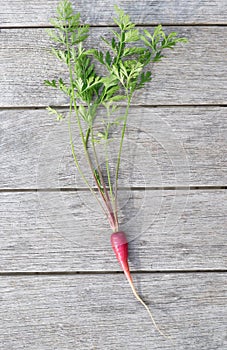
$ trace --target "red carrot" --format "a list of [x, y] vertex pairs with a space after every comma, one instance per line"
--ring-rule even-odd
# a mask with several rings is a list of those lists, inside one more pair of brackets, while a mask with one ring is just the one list
[[[147, 65], [162, 60], [162, 50], [171, 49], [179, 42], [186, 42], [186, 38], [179, 38], [174, 31], [167, 36], [160, 25], [155, 27], [153, 35], [145, 29], [141, 32], [122, 9], [115, 6], [115, 11], [117, 16], [114, 20], [116, 31], [112, 31], [113, 37], [109, 40], [102, 38], [109, 50], [84, 46], [84, 41], [89, 37], [89, 26], [80, 23], [80, 13], [75, 14], [70, 0], [62, 0], [58, 6], [56, 18], [51, 20], [51, 24], [54, 28], [48, 31], [51, 39], [54, 43], [51, 51], [61, 62], [66, 64], [68, 73], [67, 84], [61, 78], [50, 80], [45, 80], [45, 84], [64, 93], [69, 101], [68, 127], [71, 150], [76, 167], [84, 182], [102, 209], [114, 233], [111, 237], [112, 247], [136, 298], [147, 310], [156, 329], [165, 337], [156, 324], [150, 310], [135, 290], [128, 264], [128, 245], [126, 236], [124, 232], [119, 232], [118, 207], [118, 182], [122, 155], [124, 151], [123, 143], [125, 138], [130, 106], [135, 93], [152, 80], [152, 74]], [[120, 134], [119, 145], [116, 157], [116, 165], [109, 161], [114, 158], [111, 153], [113, 148], [108, 145], [113, 140], [116, 132]], [[86, 167], [80, 165], [81, 156], [78, 150], [82, 145], [87, 164], [91, 171], [93, 181], [88, 177]], [[100, 165], [96, 147], [97, 143], [104, 147], [105, 161]], [[59, 121], [65, 116], [52, 107], [48, 107], [49, 113], [56, 116]], [[77, 127], [76, 133], [80, 136], [75, 145], [71, 121], [75, 119]], [[122, 101], [120, 114], [116, 113]], [[114, 175], [110, 170], [114, 168]]]
[[134, 286], [133, 282], [128, 263], [128, 243], [127, 238], [124, 232], [122, 231], [118, 231], [120, 232], [114, 232], [111, 236], [111, 242], [113, 250], [115, 253], [117, 259], [126, 277], [137, 300], [146, 308], [147, 312], [148, 312], [153, 324], [159, 333], [164, 337], [169, 339], [169, 337], [164, 334], [160, 329], [156, 323], [151, 312], [149, 308], [141, 298], [138, 294]]

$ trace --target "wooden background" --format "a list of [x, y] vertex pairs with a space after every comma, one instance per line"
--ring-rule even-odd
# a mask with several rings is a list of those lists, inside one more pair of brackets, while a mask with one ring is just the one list
[[[166, 53], [166, 58], [153, 68], [153, 81], [137, 95], [130, 113], [122, 166], [120, 200], [122, 227], [129, 234], [130, 264], [138, 291], [149, 305], [160, 328], [173, 338], [174, 345], [161, 337], [154, 329], [145, 310], [135, 299], [113, 255], [109, 242], [110, 229], [77, 176], [70, 153], [66, 125], [57, 123], [46, 113], [45, 106], [52, 105], [63, 109], [69, 104], [63, 95], [44, 86], [42, 80], [64, 74], [64, 67], [49, 56], [47, 49], [50, 43], [45, 28], [49, 26], [48, 19], [54, 15], [57, 1], [0, 0], [0, 135], [1, 139], [0, 170], [0, 350], [65, 350], [73, 349], [110, 350], [125, 349], [162, 350], [166, 349], [187, 350], [224, 350], [227, 346], [226, 332], [227, 316], [226, 299], [226, 239], [227, 125], [226, 118], [227, 96], [227, 1], [210, 0], [114, 1], [127, 12], [138, 25], [150, 27], [162, 22], [167, 32], [175, 30], [189, 39], [188, 45], [178, 45], [175, 51]], [[112, 24], [113, 6], [110, 1], [78, 1], [72, 2], [81, 13], [83, 21], [92, 25], [90, 42], [99, 45], [100, 34], [107, 31], [107, 26]]]

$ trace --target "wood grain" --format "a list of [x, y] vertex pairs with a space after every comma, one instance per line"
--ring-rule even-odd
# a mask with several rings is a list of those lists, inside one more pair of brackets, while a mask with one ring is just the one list
[[[227, 67], [226, 63], [227, 27], [196, 27], [170, 27], [167, 31], [175, 30], [189, 39], [189, 43], [183, 46], [179, 45], [175, 51], [167, 52], [164, 60], [153, 67], [153, 80], [143, 92], [139, 92], [134, 100], [134, 104], [145, 105], [220, 104], [227, 104]], [[47, 78], [51, 79], [61, 76], [65, 78], [66, 72], [65, 67], [56, 61], [47, 51], [50, 43], [44, 29], [33, 29], [5, 29], [0, 31], [0, 74], [3, 78], [0, 87], [0, 93], [1, 97], [0, 106], [5, 107], [28, 106], [67, 105], [68, 101], [66, 97], [56, 90], [44, 87], [43, 81]], [[100, 35], [106, 35], [106, 28], [92, 28], [89, 44], [100, 46]]]
[[[87, 191], [69, 192], [26, 192], [0, 193], [0, 242], [1, 250], [0, 271], [89, 271], [119, 271], [120, 267], [114, 258], [110, 243], [110, 237], [111, 231], [105, 218], [91, 195]], [[120, 227], [128, 234], [130, 254], [130, 263], [132, 270], [153, 271], [184, 270], [205, 270], [226, 269], [227, 265], [226, 256], [226, 190], [156, 191], [123, 191], [119, 192]]]
[[[226, 237], [226, 190], [217, 187], [226, 186], [227, 164], [226, 154], [227, 128], [226, 122], [227, 82], [226, 48], [227, 44], [227, 2], [223, 0], [175, 0], [149, 1], [115, 0], [117, 4], [127, 12], [137, 24], [151, 27], [161, 22], [166, 25], [167, 32], [176, 31], [189, 39], [189, 44], [177, 47], [174, 52], [167, 52], [164, 60], [152, 68], [153, 80], [142, 93], [137, 94], [130, 113], [120, 177], [119, 212], [121, 227], [126, 231], [129, 241], [129, 262], [138, 291], [151, 308], [156, 321], [163, 331], [172, 337], [174, 344], [166, 341], [155, 331], [146, 312], [133, 296], [110, 247], [110, 229], [95, 200], [84, 188], [76, 173], [68, 143], [66, 124], [57, 124], [47, 113], [43, 107], [50, 105], [61, 107], [68, 106], [68, 100], [58, 92], [44, 87], [43, 80], [66, 76], [66, 69], [47, 53], [50, 43], [44, 27], [49, 26], [49, 18], [54, 15], [58, 0], [41, 1], [10, 0], [0, 4], [0, 145], [0, 350], [75, 350], [116, 350], [120, 349], [165, 350], [223, 350], [227, 348]], [[92, 25], [91, 34], [88, 44], [104, 48], [99, 36], [106, 36], [107, 26], [112, 24], [113, 6], [111, 1], [72, 0], [75, 9], [81, 12], [82, 21]], [[79, 153], [82, 167], [86, 167]], [[74, 141], [79, 135], [74, 131]], [[112, 150], [117, 151], [113, 141]]]
[[225, 349], [227, 344], [226, 339], [226, 306], [227, 296], [225, 274], [219, 273], [202, 274], [197, 272], [188, 274], [133, 274], [135, 281], [140, 293], [148, 303], [159, 326], [172, 337], [174, 344], [164, 339], [155, 331], [145, 310], [134, 298], [127, 283], [122, 274], [115, 275], [34, 276], [20, 277], [0, 277], [0, 291], [1, 295], [0, 312], [0, 341], [2, 350], [20, 350], [29, 349], [37, 350], [72, 349], [113, 350], [121, 348], [124, 343], [124, 349], [135, 350], [139, 348], [146, 350], [154, 349], [159, 350], [169, 349], [192, 350]]
[[[132, 20], [139, 24], [166, 23], [173, 23], [192, 24], [196, 23], [223, 24], [227, 24], [227, 8], [226, 1], [222, 0], [190, 0], [186, 1], [180, 0], [173, 0], [155, 1], [143, 0], [136, 3], [132, 0], [117, 0], [113, 3], [121, 7], [131, 16]], [[4, 6], [1, 6], [0, 21], [1, 26], [8, 26], [12, 27], [25, 26], [45, 26], [49, 24], [49, 18], [55, 16], [55, 9], [59, 1], [55, 0], [47, 1], [43, 0], [37, 1], [33, 0], [29, 2], [25, 0], [12, 0], [4, 2]], [[111, 25], [114, 14], [114, 6], [110, 1], [104, 0], [100, 1], [90, 0], [72, 0], [75, 11], [81, 12], [82, 20], [87, 23], [95, 25]]]
[[[119, 185], [129, 187], [160, 186], [224, 186], [227, 182], [227, 159], [225, 150], [227, 146], [227, 134], [226, 107], [188, 107], [180, 108], [172, 107], [170, 108], [131, 108], [129, 118], [127, 133], [124, 145]], [[59, 123], [43, 109], [39, 110], [0, 110], [0, 124], [1, 146], [0, 161], [1, 165], [0, 174], [0, 188], [73, 188], [84, 187], [84, 184], [74, 164], [69, 145], [68, 126], [66, 121]], [[117, 134], [113, 136], [115, 141], [110, 143], [110, 155], [113, 159], [111, 163], [115, 164], [119, 145], [119, 140]], [[78, 152], [80, 163], [86, 174], [91, 177], [82, 153]], [[99, 163], [104, 165], [105, 154], [98, 146]], [[75, 146], [79, 149], [77, 128], [74, 124], [74, 134]]]

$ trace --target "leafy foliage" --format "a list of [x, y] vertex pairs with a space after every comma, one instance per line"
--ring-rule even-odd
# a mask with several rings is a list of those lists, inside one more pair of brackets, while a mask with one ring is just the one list
[[[173, 49], [178, 42], [186, 43], [187, 39], [178, 37], [176, 31], [166, 35], [161, 25], [157, 26], [152, 34], [147, 30], [140, 31], [123, 10], [115, 6], [116, 17], [113, 19], [118, 28], [110, 30], [112, 38], [101, 37], [107, 49], [103, 50], [93, 47], [85, 49], [84, 44], [89, 35], [89, 25], [81, 24], [79, 13], [74, 14], [71, 2], [67, 0], [63, 0], [58, 4], [56, 17], [50, 20], [53, 28], [47, 31], [53, 43], [51, 53], [68, 67], [68, 82], [61, 78], [50, 80], [45, 80], [45, 85], [62, 91], [70, 99], [70, 118], [74, 110], [86, 157], [101, 195], [109, 212], [109, 197], [99, 167], [95, 168], [92, 164], [88, 150], [89, 140], [93, 148], [93, 152], [96, 159], [95, 143], [103, 141], [107, 144], [111, 136], [110, 130], [115, 126], [120, 127], [121, 137], [117, 160], [116, 171], [115, 196], [117, 189], [117, 181], [123, 141], [127, 122], [128, 112], [134, 92], [144, 87], [152, 78], [151, 70], [145, 68], [151, 63], [160, 61], [163, 56], [163, 49]], [[127, 101], [124, 116], [116, 117], [115, 113], [118, 105], [121, 101]], [[113, 190], [111, 185], [107, 151], [106, 154], [106, 168], [110, 193], [113, 197]], [[49, 106], [47, 110], [59, 120], [63, 119], [63, 115]], [[104, 107], [106, 111], [106, 120], [99, 120], [99, 107]], [[76, 156], [71, 134], [70, 141], [73, 155], [76, 165], [81, 173]], [[95, 124], [97, 118], [104, 128], [95, 134]], [[100, 75], [99, 71], [105, 71], [104, 75]]]
[[[51, 49], [52, 53], [61, 61], [65, 63], [71, 71], [71, 78], [70, 87], [66, 86], [60, 78], [58, 82], [54, 80], [50, 81], [46, 80], [45, 84], [54, 88], [58, 88], [63, 92], [69, 96], [73, 93], [76, 99], [86, 104], [94, 103], [97, 107], [101, 104], [112, 103], [118, 102], [127, 98], [131, 97], [135, 90], [140, 89], [147, 83], [151, 81], [151, 71], [144, 71], [145, 67], [151, 62], [159, 61], [163, 56], [162, 51], [168, 48], [172, 48], [179, 42], [186, 42], [186, 38], [178, 38], [177, 33], [173, 32], [167, 36], [160, 25], [154, 29], [153, 35], [145, 29], [141, 35], [129, 17], [123, 10], [115, 6], [116, 17], [114, 19], [115, 24], [119, 27], [119, 30], [112, 30], [113, 37], [109, 40], [103, 37], [101, 38], [110, 49], [105, 52], [101, 51], [95, 48], [85, 50], [82, 45], [89, 35], [89, 26], [80, 24], [80, 13], [74, 14], [71, 1], [65, 0], [58, 5], [56, 18], [50, 21], [54, 28], [53, 30], [48, 30], [50, 37], [58, 46]], [[93, 61], [95, 59], [101, 65], [105, 67], [108, 72], [105, 77], [101, 77], [96, 73]], [[144, 42], [145, 46], [137, 46], [137, 41]]]
[[153, 35], [147, 30], [144, 30], [144, 35], [141, 35], [141, 38], [146, 46], [151, 49], [151, 53], [153, 54], [153, 62], [155, 62], [160, 61], [163, 56], [162, 51], [165, 49], [173, 49], [173, 48], [176, 44], [180, 42], [184, 43], [188, 42], [186, 38], [178, 38], [176, 32], [172, 32], [168, 35], [167, 36], [163, 30], [162, 25], [158, 25], [155, 29]]
[[51, 107], [47, 107], [47, 109], [49, 113], [50, 114], [55, 115], [57, 120], [59, 121], [64, 119], [64, 115], [60, 113], [55, 109]]

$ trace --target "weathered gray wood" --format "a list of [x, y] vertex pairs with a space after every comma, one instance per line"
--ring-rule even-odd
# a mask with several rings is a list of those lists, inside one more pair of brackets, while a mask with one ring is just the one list
[[226, 337], [226, 304], [227, 300], [226, 285], [226, 275], [219, 273], [192, 273], [188, 274], [134, 274], [135, 282], [141, 294], [149, 304], [153, 312], [155, 319], [163, 331], [172, 337], [173, 344], [160, 336], [152, 325], [145, 309], [135, 299], [123, 275], [95, 275], [49, 276], [0, 277], [1, 300], [0, 305], [0, 342], [2, 350], [16, 350], [29, 349], [38, 350], [71, 349], [116, 350], [121, 348], [133, 350], [141, 349], [148, 350], [152, 349], [161, 350], [168, 349], [191, 350], [226, 349], [227, 344]]
[[[105, 349], [157, 349], [195, 350], [226, 349], [226, 275], [216, 271], [226, 269], [226, 190], [187, 190], [188, 186], [213, 186], [226, 185], [226, 128], [225, 107], [201, 107], [135, 108], [131, 110], [127, 139], [125, 145], [120, 184], [129, 189], [119, 192], [119, 215], [122, 228], [128, 233], [130, 264], [138, 291], [151, 306], [156, 320], [163, 331], [172, 336], [174, 345], [163, 340], [154, 329], [144, 309], [134, 298], [123, 274], [111, 273], [120, 269], [110, 246], [110, 230], [95, 201], [87, 191], [57, 191], [61, 187], [75, 188], [83, 186], [77, 177], [70, 152], [66, 127], [55, 123], [44, 110], [22, 109], [0, 111], [0, 133], [1, 141], [0, 164], [0, 272], [6, 275], [0, 277], [0, 350]], [[0, 30], [0, 107], [29, 107], [51, 105], [64, 106], [69, 103], [63, 96], [43, 86], [43, 79], [65, 76], [65, 69], [47, 54], [46, 50], [50, 43], [44, 29], [37, 28], [17, 29], [12, 27], [42, 27], [48, 25], [48, 18], [54, 14], [57, 1], [31, 1], [13, 0], [0, 4], [0, 28], [12, 28]], [[135, 105], [163, 105], [226, 104], [227, 68], [226, 61], [227, 27], [191, 27], [183, 26], [166, 30], [176, 30], [189, 38], [190, 43], [168, 54], [166, 60], [155, 66], [153, 82], [135, 100]], [[129, 13], [137, 24], [227, 24], [227, 1], [189, 0], [142, 1], [138, 2], [120, 0], [115, 2]], [[95, 26], [111, 24], [110, 20], [113, 15], [113, 6], [110, 1], [72, 1], [82, 13], [82, 20]], [[130, 186], [185, 186], [185, 190], [168, 191], [154, 190], [129, 190]], [[52, 272], [61, 271], [64, 275], [23, 276], [6, 276], [10, 272]], [[99, 36], [106, 33], [106, 28], [93, 28], [89, 43], [99, 43]], [[24, 192], [17, 189], [48, 188], [55, 191]], [[64, 272], [86, 272], [85, 274], [65, 275]], [[189, 273], [188, 270], [204, 270], [203, 273]], [[170, 273], [171, 270], [181, 270], [185, 273]], [[150, 272], [137, 274], [136, 270]], [[109, 274], [94, 274], [99, 271]]]
[[[113, 3], [116, 4], [126, 11], [136, 23], [143, 24], [158, 23], [156, 22], [189, 24], [200, 23], [216, 23], [223, 24], [227, 22], [227, 8], [226, 1], [222, 0], [217, 0], [213, 1], [207, 0], [187, 0], [189, 1], [177, 0], [151, 1], [145, 0], [135, 3], [135, 1], [117, 0]], [[4, 2], [1, 6], [0, 19], [1, 26], [8, 26], [12, 27], [17, 26], [44, 26], [49, 24], [49, 18], [55, 16], [55, 9], [59, 1], [57, 0], [48, 1], [42, 0], [38, 1], [14, 0]], [[80, 11], [83, 21], [95, 25], [101, 25], [112, 24], [112, 18], [114, 15], [114, 7], [112, 2], [106, 0], [98, 1], [79, 0], [73, 1], [72, 2], [76, 11]]]
[[[163, 61], [155, 66], [153, 70], [153, 80], [144, 91], [139, 92], [134, 100], [135, 104], [151, 105], [182, 104], [227, 104], [227, 71], [226, 56], [227, 36], [227, 27], [172, 27], [168, 30], [177, 30], [181, 35], [185, 35], [189, 40], [188, 44], [166, 53], [168, 57]], [[53, 57], [46, 51], [50, 43], [44, 29], [13, 29], [9, 30], [2, 30], [0, 34], [0, 75], [2, 79], [0, 87], [0, 106], [29, 106], [64, 105], [68, 104], [68, 100], [60, 92], [43, 86], [44, 79], [65, 76], [65, 68]], [[105, 35], [107, 28], [92, 28], [90, 42], [93, 46], [100, 45], [100, 35]]]
[[[120, 186], [200, 186], [225, 185], [227, 181], [227, 159], [225, 151], [227, 147], [227, 132], [226, 107], [202, 107], [198, 108], [190, 107], [182, 108], [132, 108], [129, 115], [127, 133], [123, 150], [123, 157], [121, 165]], [[43, 109], [39, 110], [0, 110], [1, 149], [0, 156], [0, 188], [43, 188], [84, 187], [84, 184], [74, 164], [69, 145], [68, 126], [66, 121], [59, 123]], [[114, 158], [113, 163], [116, 163], [116, 158], [119, 146], [119, 136], [114, 135], [115, 141], [109, 144], [112, 151], [110, 156]], [[81, 150], [79, 156], [85, 173], [91, 177]], [[78, 134], [75, 130], [74, 134], [75, 144], [78, 145]], [[104, 161], [103, 152], [98, 152], [100, 156], [100, 164]]]
[[[1, 250], [0, 271], [106, 271], [121, 270], [114, 256], [109, 242], [111, 231], [107, 222], [90, 193], [85, 191], [75, 192], [44, 192], [37, 193], [33, 192], [17, 193], [0, 193], [0, 244]], [[160, 191], [143, 191], [119, 191], [119, 208], [120, 228], [125, 230], [128, 236], [130, 253], [130, 263], [132, 270], [139, 270], [156, 271], [206, 269], [223, 269], [227, 268], [226, 253], [226, 190]]]

